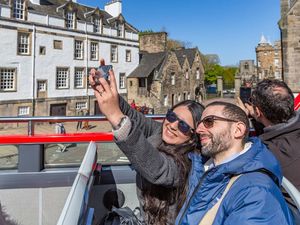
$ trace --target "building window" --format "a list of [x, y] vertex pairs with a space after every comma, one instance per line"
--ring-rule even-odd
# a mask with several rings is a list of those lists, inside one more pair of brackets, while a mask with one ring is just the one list
[[144, 78], [140, 78], [139, 81], [139, 87], [146, 87], [146, 79]]
[[129, 86], [132, 87], [133, 86], [133, 82], [131, 81], [129, 81]]
[[122, 88], [126, 88], [126, 77], [125, 73], [120, 73], [119, 87]]
[[117, 22], [115, 23], [115, 27], [117, 31], [117, 35], [118, 37], [122, 37], [123, 35], [123, 25]]
[[25, 17], [25, 5], [23, 0], [14, 0], [13, 7], [13, 17], [17, 19], [22, 19], [22, 21]]
[[77, 88], [83, 88], [84, 86], [84, 81], [83, 83], [84, 77], [84, 68], [75, 68], [74, 84], [74, 87]]
[[62, 43], [62, 41], [60, 40], [54, 40], [53, 43], [53, 48], [56, 49], [62, 49], [63, 48]]
[[47, 88], [46, 81], [38, 81], [37, 88], [39, 92], [45, 92]]
[[29, 115], [30, 107], [28, 106], [21, 106], [19, 107], [18, 108], [18, 116], [24, 116]]
[[126, 62], [131, 62], [131, 50], [126, 50]]
[[93, 29], [95, 33], [103, 33], [101, 32], [102, 28], [101, 30], [102, 24], [102, 20], [98, 18], [94, 18], [93, 21]]
[[164, 106], [168, 106], [168, 95], [164, 95]]
[[98, 43], [94, 42], [91, 42], [90, 51], [90, 56], [91, 60], [98, 60]]
[[74, 24], [75, 26], [75, 13], [73, 12], [68, 12], [67, 11], [66, 16], [65, 22], [66, 28], [70, 29], [74, 29], [75, 28]]
[[118, 50], [116, 45], [111, 45], [111, 62], [117, 62], [118, 60]]
[[75, 40], [74, 45], [74, 58], [77, 59], [83, 59], [83, 41], [77, 40]]
[[46, 47], [44, 46], [40, 46], [39, 51], [40, 56], [41, 55], [45, 55], [46, 53]]
[[30, 33], [25, 33], [19, 32], [18, 35], [18, 54], [21, 55], [30, 55]]
[[249, 64], [247, 63], [244, 64], [244, 69], [247, 70], [249, 70]]
[[171, 85], [175, 85], [175, 73], [172, 73], [171, 76]]
[[191, 99], [190, 92], [188, 92], [187, 97], [188, 101], [189, 100]]
[[185, 76], [186, 79], [189, 79], [189, 73], [188, 69], [186, 69]]
[[274, 61], [275, 67], [279, 67], [279, 59], [275, 59]]
[[15, 91], [16, 89], [16, 69], [10, 68], [0, 68], [0, 91]]
[[200, 71], [198, 67], [196, 70], [196, 79], [199, 80], [200, 78]]
[[179, 93], [177, 98], [177, 102], [180, 102], [181, 100], [181, 94]]
[[183, 100], [186, 100], [186, 93], [183, 93]]
[[57, 68], [56, 77], [56, 88], [59, 89], [64, 89], [69, 88], [69, 69], [67, 68]]
[[87, 102], [76, 102], [76, 107], [75, 105], [76, 109], [76, 110], [85, 109], [87, 109]]

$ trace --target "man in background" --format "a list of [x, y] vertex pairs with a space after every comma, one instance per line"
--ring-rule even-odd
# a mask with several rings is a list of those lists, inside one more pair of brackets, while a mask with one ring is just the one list
[[252, 92], [250, 102], [243, 105], [239, 100], [238, 104], [250, 115], [257, 121], [264, 125], [263, 132], [264, 133], [259, 136], [265, 145], [266, 144], [279, 161], [285, 177], [300, 191], [300, 176], [297, 174], [300, 169], [300, 117], [299, 112], [294, 111], [294, 97], [292, 91], [283, 81], [266, 79], [258, 83], [256, 87]]

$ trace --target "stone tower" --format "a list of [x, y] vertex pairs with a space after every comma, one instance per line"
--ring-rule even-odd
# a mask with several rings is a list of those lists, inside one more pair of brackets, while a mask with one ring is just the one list
[[274, 78], [274, 49], [270, 42], [266, 40], [266, 39], [263, 34], [257, 47], [256, 48], [257, 67], [257, 71], [259, 80], [269, 78]]
[[162, 52], [166, 51], [167, 45], [167, 33], [165, 32], [157, 32], [153, 33], [141, 34], [139, 38], [140, 50], [141, 52], [156, 53]]
[[281, 35], [282, 55], [283, 77], [284, 80], [292, 90], [295, 94], [300, 92], [300, 43], [299, 39], [300, 35], [300, 0], [281, 0], [281, 18], [279, 22], [279, 27], [281, 31]]

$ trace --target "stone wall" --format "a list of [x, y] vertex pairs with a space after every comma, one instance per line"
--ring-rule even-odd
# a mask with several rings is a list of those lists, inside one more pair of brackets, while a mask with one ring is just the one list
[[300, 81], [299, 83], [300, 75], [300, 43], [299, 39], [300, 35], [300, 0], [291, 1], [292, 4], [290, 6], [288, 0], [281, 0], [281, 19], [279, 23], [279, 26], [281, 30], [282, 43], [283, 77], [284, 80], [292, 90], [295, 94], [300, 92]]
[[165, 32], [160, 32], [158, 33], [152, 33], [140, 35], [139, 39], [140, 49], [141, 53], [143, 51], [150, 53], [164, 52], [166, 50], [167, 38], [167, 33]]

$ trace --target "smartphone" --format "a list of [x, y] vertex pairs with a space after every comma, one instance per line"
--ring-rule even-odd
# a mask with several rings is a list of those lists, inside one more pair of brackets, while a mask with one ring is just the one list
[[251, 96], [251, 87], [240, 87], [240, 99], [241, 99], [243, 103], [249, 103], [249, 100]]
[[109, 70], [112, 69], [112, 65], [102, 65], [104, 66], [99, 66], [95, 74], [94, 80], [97, 85], [101, 84], [100, 83], [99, 78], [102, 77], [106, 79], [108, 82], [109, 80]]
[[112, 69], [112, 65], [102, 65], [104, 66], [100, 66], [97, 71], [98, 71], [98, 76], [105, 78], [107, 81], [109, 77], [109, 70]]

